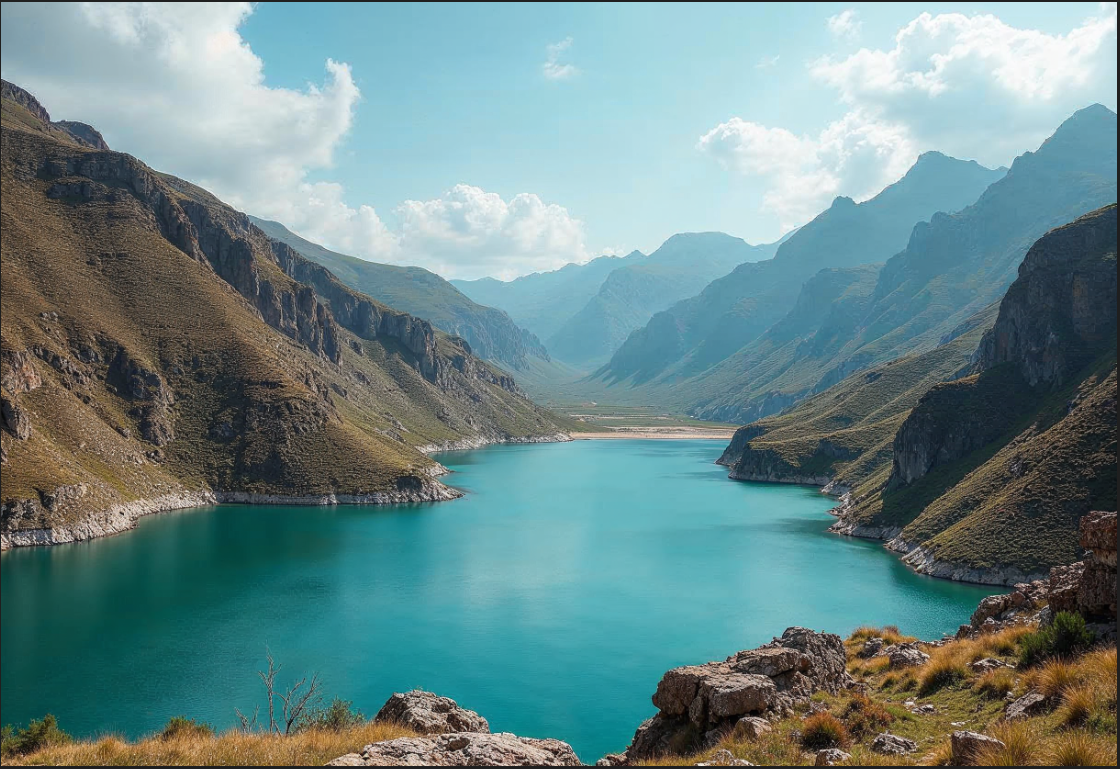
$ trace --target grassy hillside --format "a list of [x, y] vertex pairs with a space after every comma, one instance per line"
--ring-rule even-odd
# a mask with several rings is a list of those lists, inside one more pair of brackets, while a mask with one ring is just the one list
[[719, 462], [730, 467], [732, 477], [747, 480], [803, 481], [822, 485], [834, 480], [840, 485], [854, 488], [877, 479], [881, 483], [889, 473], [893, 458], [893, 441], [898, 429], [922, 396], [935, 384], [949, 380], [967, 368], [972, 354], [984, 333], [995, 320], [995, 307], [991, 308], [970, 332], [929, 352], [905, 357], [852, 375], [823, 392], [805, 400], [780, 415], [768, 417], [740, 429]]
[[1, 434], [4, 538], [24, 530], [68, 531], [67, 536], [92, 536], [129, 526], [131, 513], [116, 508], [138, 500], [160, 500], [206, 490], [287, 495], [394, 495], [404, 498], [441, 498], [449, 493], [429, 477], [434, 465], [416, 447], [468, 438], [499, 440], [557, 432], [558, 422], [524, 398], [508, 375], [477, 360], [425, 322], [347, 289], [328, 272], [268, 238], [243, 216], [192, 185], [160, 176], [128, 155], [78, 146], [24, 121], [10, 120], [6, 109], [2, 132], [2, 372], [4, 430]]
[[[601, 373], [611, 380], [639, 385], [649, 382], [651, 392], [660, 392], [675, 381], [699, 375], [734, 354], [782, 318], [797, 300], [803, 284], [824, 268], [848, 268], [882, 262], [904, 248], [913, 226], [939, 211], [956, 211], [974, 202], [986, 187], [1003, 176], [1005, 170], [989, 170], [974, 162], [957, 160], [937, 153], [924, 153], [904, 177], [868, 201], [858, 204], [848, 198], [836, 198], [833, 205], [782, 243], [772, 259], [741, 265], [730, 274], [711, 283], [702, 292], [657, 315], [622, 346]], [[761, 356], [755, 356], [750, 371]]]
[[334, 252], [300, 237], [279, 223], [250, 217], [251, 221], [272, 238], [287, 244], [307, 258], [327, 268], [346, 285], [394, 308], [425, 319], [446, 333], [459, 336], [467, 341], [475, 355], [515, 370], [526, 369], [530, 357], [549, 359], [548, 353], [537, 337], [516, 325], [504, 311], [475, 303], [443, 278], [423, 268], [381, 264]]

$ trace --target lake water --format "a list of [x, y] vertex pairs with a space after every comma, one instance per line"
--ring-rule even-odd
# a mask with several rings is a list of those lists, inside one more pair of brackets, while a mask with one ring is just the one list
[[586, 763], [626, 746], [636, 727], [655, 711], [649, 699], [663, 671], [678, 665], [708, 661], [766, 642], [792, 624], [845, 634], [861, 624], [894, 624], [926, 638], [954, 630], [990, 590], [916, 576], [878, 544], [828, 535], [830, 500], [810, 488], [732, 482], [713, 462], [724, 446], [720, 442], [634, 440], [503, 446], [439, 456], [455, 472], [447, 481], [469, 492], [462, 500], [434, 505], [322, 508], [222, 506], [142, 518], [134, 532], [92, 542], [7, 552], [0, 559], [0, 721], [17, 724], [51, 711], [71, 733], [143, 735], [181, 713], [227, 728], [235, 723], [234, 707], [251, 711], [263, 691], [255, 673], [264, 663], [266, 645], [283, 665], [282, 680], [318, 670], [327, 689], [372, 715], [392, 692], [421, 687], [453, 698], [489, 718], [493, 730], [569, 741]]

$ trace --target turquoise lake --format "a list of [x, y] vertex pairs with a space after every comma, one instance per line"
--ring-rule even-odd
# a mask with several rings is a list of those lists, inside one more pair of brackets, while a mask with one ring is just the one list
[[448, 696], [489, 718], [492, 730], [569, 741], [586, 763], [626, 746], [636, 727], [655, 711], [649, 699], [662, 673], [673, 666], [717, 659], [767, 641], [793, 624], [844, 634], [862, 624], [894, 624], [928, 639], [956, 629], [990, 590], [915, 575], [878, 544], [828, 535], [830, 500], [811, 488], [731, 482], [713, 461], [724, 447], [721, 442], [630, 440], [504, 446], [438, 456], [455, 473], [445, 480], [467, 492], [465, 499], [433, 505], [334, 508], [222, 506], [147, 517], [133, 532], [82, 544], [11, 551], [0, 557], [0, 721], [19, 724], [50, 711], [75, 735], [150, 733], [180, 713], [226, 728], [263, 697], [256, 671], [263, 667], [266, 646], [283, 665], [281, 680], [319, 671], [329, 695], [339, 695], [372, 716], [392, 692], [420, 687]]

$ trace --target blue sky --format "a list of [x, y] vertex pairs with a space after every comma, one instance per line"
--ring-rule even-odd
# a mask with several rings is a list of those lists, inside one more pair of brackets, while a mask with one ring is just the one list
[[[55, 14], [3, 4], [3, 76], [35, 91], [56, 117], [87, 120], [105, 131], [110, 144], [209, 187], [249, 212], [278, 219], [331, 247], [375, 259], [420, 263], [453, 277], [520, 274], [611, 251], [651, 250], [675, 231], [722, 230], [754, 242], [767, 242], [816, 213], [837, 193], [864, 199], [899, 176], [919, 152], [934, 148], [996, 166], [1037, 145], [1069, 113], [1096, 100], [1116, 109], [1115, 3], [460, 5], [268, 4], [196, 12], [116, 4]], [[59, 63], [47, 43], [69, 37], [89, 49]], [[964, 43], [969, 51], [937, 72], [934, 61]], [[206, 113], [201, 127], [175, 125]], [[892, 66], [894, 77], [871, 83]]]

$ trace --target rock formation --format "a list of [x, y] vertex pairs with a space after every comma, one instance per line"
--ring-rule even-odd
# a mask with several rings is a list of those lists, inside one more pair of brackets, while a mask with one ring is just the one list
[[424, 738], [404, 738], [367, 745], [360, 753], [347, 754], [329, 762], [328, 766], [581, 766], [580, 761], [568, 744], [558, 740], [521, 738], [507, 733], [496, 734], [482, 733], [453, 733]]
[[423, 734], [443, 734], [464, 732], [490, 733], [488, 721], [476, 712], [462, 708], [453, 700], [428, 692], [415, 690], [407, 693], [394, 693], [376, 715], [373, 721], [396, 723]]
[[1085, 561], [1066, 567], [1057, 567], [1051, 571], [1049, 586], [1049, 607], [1051, 616], [1061, 611], [1077, 612], [1096, 625], [1099, 632], [1115, 637], [1117, 617], [1116, 585], [1117, 581], [1117, 512], [1090, 512], [1080, 520], [1080, 544], [1086, 551]]
[[667, 672], [658, 685], [652, 701], [660, 712], [639, 727], [626, 754], [627, 760], [638, 760], [669, 752], [671, 746], [677, 752], [711, 742], [733, 729], [746, 716], [774, 717], [791, 713], [794, 705], [807, 701], [816, 690], [836, 693], [850, 684], [843, 644], [840, 637], [795, 627], [786, 630], [781, 637], [757, 649], [739, 652], [723, 661], [679, 668]]

